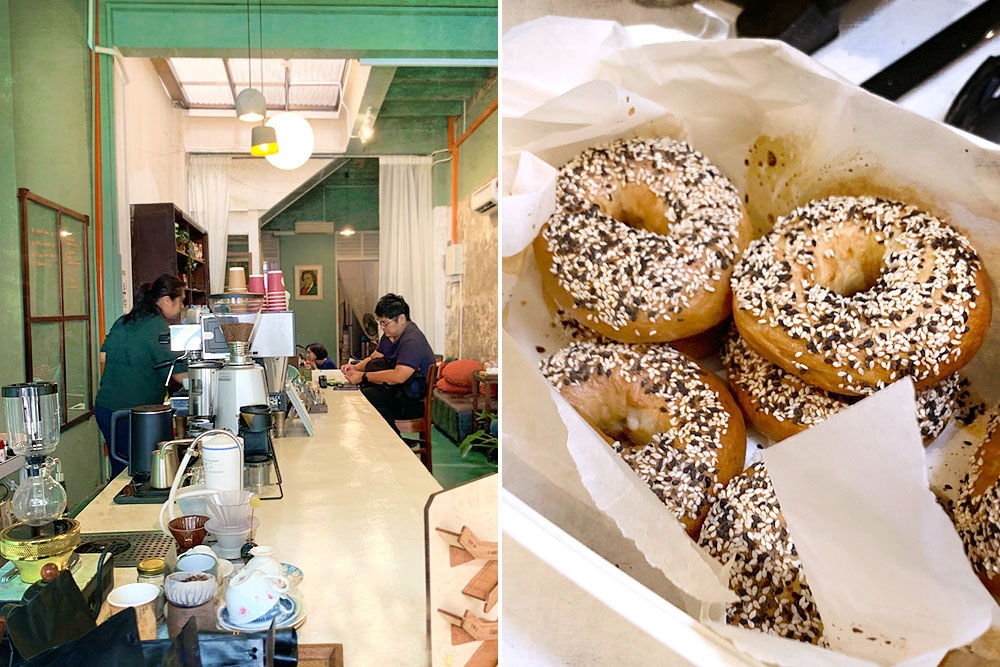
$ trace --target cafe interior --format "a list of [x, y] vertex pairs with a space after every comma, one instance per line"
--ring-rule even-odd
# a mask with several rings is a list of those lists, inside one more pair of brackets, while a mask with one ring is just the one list
[[[96, 0], [9, 1], [0, 12], [0, 65], [5, 93], [0, 100], [0, 182], [6, 183], [0, 239], [8, 343], [0, 361], [5, 439], [2, 488], [0, 599], [12, 603], [8, 651], [49, 664], [144, 664], [93, 653], [98, 632], [123, 654], [155, 664], [183, 641], [199, 643], [204, 657], [230, 637], [226, 650], [282, 652], [307, 665], [442, 664], [497, 664], [497, 331], [498, 21], [496, 1], [348, 3], [263, 0], [204, 2]], [[175, 274], [185, 285], [183, 318], [160, 343], [188, 367], [188, 382], [162, 404], [121, 411], [132, 438], [124, 454], [103, 440], [92, 413], [102, 370], [98, 351], [113, 322], [131, 309], [137, 287], [165, 273]], [[428, 386], [424, 416], [391, 427], [339, 371], [307, 368], [305, 346], [320, 342], [336, 366], [370, 355], [380, 337], [375, 302], [389, 291], [403, 296], [436, 357], [432, 379], [447, 379], [447, 391]], [[36, 637], [28, 614], [54, 614], [26, 592], [42, 588], [65, 600], [79, 588], [88, 618]], [[486, 464], [456, 478], [471, 449], [493, 437]], [[122, 456], [126, 471], [112, 477], [108, 453]], [[250, 601], [262, 595], [273, 603], [258, 608]]]

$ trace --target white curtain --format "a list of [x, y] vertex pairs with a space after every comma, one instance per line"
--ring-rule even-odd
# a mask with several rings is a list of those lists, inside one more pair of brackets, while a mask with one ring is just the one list
[[434, 234], [432, 212], [431, 158], [418, 156], [380, 157], [379, 210], [379, 296], [389, 292], [401, 295], [410, 306], [412, 320], [418, 325], [432, 345], [437, 340], [434, 285]]
[[228, 247], [229, 180], [231, 158], [227, 156], [205, 155], [191, 155], [189, 159], [189, 170], [188, 185], [189, 213], [198, 225], [204, 228], [209, 237], [210, 293], [218, 293], [224, 291], [226, 275], [226, 262]]
[[352, 260], [338, 260], [337, 265], [339, 275], [344, 292], [343, 297], [359, 322], [363, 320], [365, 313], [373, 313], [376, 304], [380, 296], [378, 292], [378, 262], [373, 260], [358, 261]]

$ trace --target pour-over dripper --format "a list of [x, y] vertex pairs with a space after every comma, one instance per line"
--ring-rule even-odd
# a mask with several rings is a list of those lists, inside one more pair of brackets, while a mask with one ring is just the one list
[[264, 302], [264, 295], [257, 293], [222, 293], [209, 296], [209, 307], [216, 317], [230, 352], [230, 364], [251, 364], [250, 347], [257, 330]]

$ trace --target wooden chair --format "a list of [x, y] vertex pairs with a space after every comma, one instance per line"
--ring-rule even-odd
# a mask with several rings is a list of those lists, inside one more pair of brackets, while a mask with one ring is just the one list
[[427, 390], [424, 403], [424, 413], [421, 418], [409, 419], [397, 419], [394, 423], [400, 433], [417, 434], [418, 438], [402, 438], [411, 448], [414, 453], [419, 455], [428, 472], [432, 471], [432, 403], [433, 391], [437, 376], [437, 363], [432, 363], [428, 369], [427, 378]]

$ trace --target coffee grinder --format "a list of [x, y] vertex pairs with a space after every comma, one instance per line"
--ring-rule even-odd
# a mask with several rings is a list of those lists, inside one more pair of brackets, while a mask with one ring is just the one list
[[253, 492], [262, 499], [277, 499], [282, 497], [281, 475], [271, 437], [271, 432], [274, 413], [268, 404], [242, 406], [240, 414], [239, 435], [243, 439], [245, 453], [244, 488]]
[[267, 386], [263, 368], [255, 362], [251, 354], [251, 344], [257, 331], [264, 301], [263, 294], [247, 293], [223, 293], [209, 295], [209, 305], [228, 347], [229, 355], [222, 368], [215, 371], [215, 428], [228, 430], [235, 434], [239, 431], [240, 408], [245, 405], [266, 404], [268, 400]]
[[50, 563], [63, 570], [80, 541], [80, 523], [62, 516], [67, 504], [66, 492], [49, 472], [55, 460], [47, 457], [55, 450], [59, 440], [61, 417], [58, 388], [55, 383], [30, 382], [5, 386], [0, 391], [2, 395], [10, 444], [15, 454], [24, 456], [26, 475], [15, 492], [11, 503], [14, 516], [18, 521], [0, 532], [0, 554], [14, 562], [23, 581], [30, 584], [40, 579], [43, 567]]

